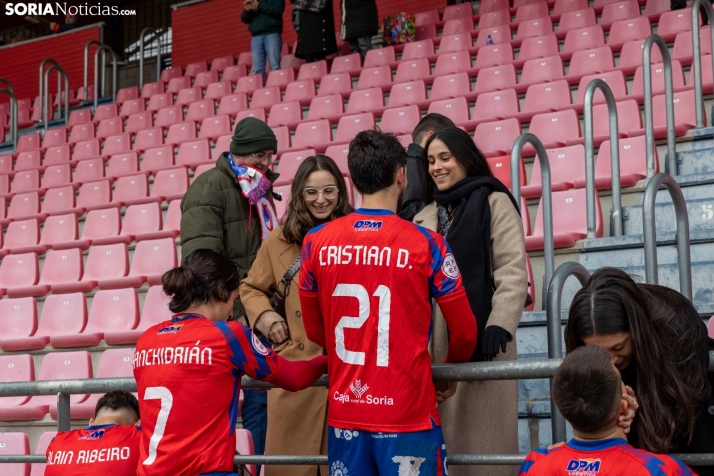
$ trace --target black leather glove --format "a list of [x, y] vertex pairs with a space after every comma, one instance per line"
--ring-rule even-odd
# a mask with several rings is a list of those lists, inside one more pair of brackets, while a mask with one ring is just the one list
[[484, 356], [484, 360], [492, 360], [499, 352], [505, 352], [508, 339], [510, 335], [506, 330], [498, 326], [490, 326], [485, 329], [482, 337], [481, 346], [481, 352]]

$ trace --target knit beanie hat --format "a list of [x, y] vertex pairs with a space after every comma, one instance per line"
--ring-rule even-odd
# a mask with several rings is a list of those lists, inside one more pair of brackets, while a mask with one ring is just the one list
[[230, 152], [234, 155], [246, 155], [266, 150], [272, 150], [277, 152], [277, 140], [275, 135], [271, 128], [264, 122], [258, 119], [251, 117], [247, 117], [238, 122], [235, 129], [230, 146]]

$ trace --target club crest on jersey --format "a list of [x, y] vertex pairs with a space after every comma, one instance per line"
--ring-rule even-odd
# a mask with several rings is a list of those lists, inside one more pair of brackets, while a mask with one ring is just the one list
[[460, 273], [457, 265], [455, 259], [451, 253], [447, 253], [444, 259], [442, 266], [442, 273], [449, 278], [453, 279], [457, 279]]
[[254, 333], [252, 335], [252, 344], [254, 348], [258, 353], [262, 355], [266, 355], [268, 354], [268, 350], [266, 348], [260, 341]]
[[157, 335], [174, 334], [175, 334], [179, 331], [180, 331], [184, 324], [182, 323], [171, 323], [171, 324], [167, 326], [160, 329], [157, 333]]
[[101, 429], [102, 430], [98, 430], [94, 431], [87, 435], [80, 436], [77, 440], [93, 441], [97, 440], [103, 437], [105, 433], [105, 430]]
[[375, 232], [380, 230], [383, 224], [383, 221], [367, 220], [358, 220], [353, 226], [354, 230], [359, 232], [366, 231], [371, 231]]
[[601, 463], [600, 459], [585, 458], [587, 459], [571, 459], [568, 463], [566, 469], [568, 472], [568, 476], [595, 476], [599, 474]]
[[333, 462], [330, 468], [330, 472], [331, 476], [346, 476], [350, 475], [345, 465], [340, 461], [337, 461]]

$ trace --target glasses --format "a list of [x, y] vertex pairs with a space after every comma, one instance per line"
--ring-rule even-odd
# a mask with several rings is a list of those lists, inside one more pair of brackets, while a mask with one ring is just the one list
[[330, 200], [337, 198], [339, 189], [335, 186], [327, 186], [320, 190], [314, 187], [306, 187], [304, 190], [304, 198], [309, 202], [316, 201], [321, 193], [325, 199]]
[[269, 161], [276, 155], [272, 153], [264, 153], [260, 152], [262, 153], [254, 153], [250, 154], [252, 155], [261, 162], [263, 162], [267, 160]]

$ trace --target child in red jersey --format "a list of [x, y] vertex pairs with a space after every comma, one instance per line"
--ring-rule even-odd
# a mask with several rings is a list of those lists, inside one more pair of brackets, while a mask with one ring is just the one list
[[695, 474], [676, 458], [636, 449], [627, 443], [624, 429], [617, 424], [622, 408], [621, 396], [625, 391], [619, 372], [612, 363], [609, 352], [599, 346], [582, 346], [569, 353], [555, 374], [552, 385], [552, 394], [558, 409], [574, 428], [574, 438], [565, 444], [549, 450], [537, 450], [528, 455], [520, 470], [519, 476], [690, 476]]
[[139, 441], [142, 429], [136, 426], [139, 422], [139, 407], [137, 399], [131, 393], [123, 391], [112, 391], [103, 396], [97, 403], [94, 418], [90, 419], [90, 427], [64, 432], [59, 432], [50, 444], [46, 452], [47, 462], [44, 476], [135, 476], [139, 453]]

